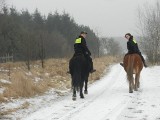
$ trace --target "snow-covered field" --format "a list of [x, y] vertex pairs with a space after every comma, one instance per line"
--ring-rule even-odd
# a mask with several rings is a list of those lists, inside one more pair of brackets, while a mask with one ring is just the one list
[[149, 68], [143, 68], [141, 75], [140, 82], [140, 90], [133, 93], [129, 93], [128, 84], [126, 78], [126, 73], [120, 65], [117, 64], [112, 66], [109, 73], [105, 75], [102, 79], [89, 86], [89, 94], [85, 95], [85, 99], [80, 99], [78, 95], [76, 101], [72, 101], [72, 95], [70, 92], [68, 95], [60, 97], [55, 97], [55, 94], [49, 94], [45, 96], [41, 97], [37, 97], [38, 99], [34, 98], [32, 103], [36, 102], [35, 103], [36, 109], [31, 107], [27, 110], [20, 110], [20, 112], [16, 114], [12, 115], [12, 119], [17, 119], [18, 117], [22, 120], [160, 120], [160, 66], [153, 67]]

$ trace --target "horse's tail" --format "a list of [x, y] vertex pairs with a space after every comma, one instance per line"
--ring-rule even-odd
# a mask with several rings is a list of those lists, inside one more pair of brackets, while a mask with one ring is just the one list
[[71, 67], [72, 67], [73, 74], [72, 72], [71, 76], [72, 74], [72, 87], [75, 87], [77, 91], [78, 90], [79, 90], [81, 82], [81, 73], [82, 75], [81, 71], [82, 72], [81, 68], [82, 70], [81, 62], [82, 62], [79, 56], [77, 57], [75, 57], [73, 61], [71, 62], [73, 62]]
[[80, 87], [81, 77], [81, 69], [79, 64], [76, 64], [75, 68], [76, 66], [76, 70], [73, 76], [73, 85], [78, 91]]
[[127, 75], [128, 80], [131, 81], [133, 80], [133, 72], [134, 66], [133, 68], [134, 62], [134, 57], [133, 56], [129, 56], [128, 60], [128, 64]]

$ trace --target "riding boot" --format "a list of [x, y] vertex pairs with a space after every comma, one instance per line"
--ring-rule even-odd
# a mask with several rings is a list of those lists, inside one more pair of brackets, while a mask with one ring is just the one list
[[75, 55], [75, 53], [71, 59], [70, 58], [69, 65], [69, 71], [67, 71], [67, 74], [71, 74], [71, 66], [72, 60]]
[[144, 67], [148, 67], [143, 56], [142, 55], [140, 51], [139, 54], [141, 58], [144, 65]]
[[142, 55], [141, 54], [141, 58], [145, 68], [146, 66], [147, 68], [147, 65]]
[[[124, 67], [124, 63], [120, 63], [121, 66]], [[129, 53], [130, 52], [126, 53], [124, 57], [129, 54]]]
[[92, 58], [89, 56], [88, 56], [89, 68], [90, 73], [92, 73], [96, 71], [96, 69], [93, 69], [93, 65]]
[[148, 67], [143, 57], [142, 55], [142, 60], [144, 67]]

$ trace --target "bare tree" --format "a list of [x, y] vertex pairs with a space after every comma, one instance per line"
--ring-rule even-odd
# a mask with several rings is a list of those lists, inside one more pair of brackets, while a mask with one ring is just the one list
[[138, 25], [142, 35], [142, 40], [143, 38], [142, 45], [141, 43], [143, 49], [146, 54], [149, 61], [154, 64], [158, 63], [158, 62], [160, 59], [160, 2], [157, 0], [155, 6], [150, 6], [147, 4], [145, 5], [143, 9], [139, 9], [139, 21]]
[[[97, 44], [96, 42], [97, 48], [97, 52], [99, 58], [100, 56], [100, 40], [98, 39], [96, 40]], [[98, 28], [95, 28], [95, 33], [98, 38], [100, 32], [99, 32]]]
[[44, 40], [46, 36], [46, 34], [45, 33], [41, 33], [40, 36], [40, 40], [39, 45], [40, 43], [39, 48], [39, 56], [41, 61], [42, 67], [43, 69], [44, 67], [45, 53], [45, 49]]
[[0, 13], [2, 9], [5, 5], [5, 0], [0, 0]]

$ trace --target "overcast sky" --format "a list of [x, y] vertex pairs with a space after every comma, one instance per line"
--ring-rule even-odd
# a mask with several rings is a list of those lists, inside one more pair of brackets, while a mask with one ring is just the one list
[[76, 23], [81, 24], [88, 26], [96, 32], [101, 36], [111, 37], [116, 36], [124, 36], [125, 33], [129, 32], [133, 34], [133, 35], [137, 35], [136, 29], [137, 17], [137, 9], [140, 5], [140, 7], [145, 6], [143, 5], [147, 3], [151, 4], [155, 2], [157, 0], [7, 0], [7, 3], [10, 7], [11, 5], [16, 6], [17, 9], [20, 10], [27, 8], [29, 11], [33, 13], [33, 12], [37, 7], [41, 13], [46, 15], [51, 12], [54, 13], [55, 9], [56, 10], [60, 13], [65, 10], [68, 13], [73, 17]]

